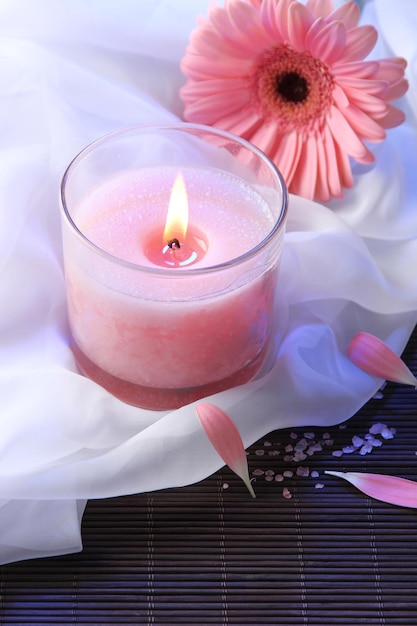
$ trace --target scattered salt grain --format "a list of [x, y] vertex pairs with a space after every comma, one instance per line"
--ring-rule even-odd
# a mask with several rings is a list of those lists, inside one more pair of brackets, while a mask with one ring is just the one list
[[304, 452], [298, 451], [296, 451], [294, 455], [293, 460], [296, 462], [300, 462], [304, 461], [307, 457], [307, 456]]
[[292, 497], [292, 495], [290, 491], [287, 487], [284, 487], [282, 494], [284, 498], [289, 499], [293, 498]]
[[252, 473], [253, 476], [260, 476], [264, 475], [264, 471], [261, 469], [255, 469]]
[[373, 447], [381, 447], [382, 445], [382, 441], [379, 439], [373, 437], [373, 438], [369, 440]]
[[360, 448], [359, 453], [359, 454], [363, 456], [371, 452], [372, 450], [372, 446], [370, 443], [366, 443]]
[[[286, 444], [268, 441], [264, 441], [263, 448], [255, 450], [256, 456], [278, 456], [284, 450], [283, 461], [287, 463], [298, 464], [294, 470], [288, 469], [279, 474], [271, 469], [266, 470], [256, 469], [251, 473], [254, 478], [264, 476], [265, 481], [270, 481], [282, 482], [295, 476], [318, 478], [320, 474], [315, 470], [310, 472], [309, 468], [300, 464], [307, 459], [327, 448], [333, 457], [339, 458], [346, 454], [358, 453], [362, 456], [369, 454], [374, 448], [382, 446], [384, 439], [392, 439], [395, 434], [395, 428], [389, 428], [386, 424], [378, 422], [370, 426], [367, 434], [353, 435], [351, 444], [346, 445], [341, 449], [333, 449], [334, 441], [329, 431], [316, 438], [315, 432], [308, 431], [304, 432], [301, 438], [296, 432], [291, 432], [288, 437], [293, 441]], [[291, 499], [292, 495], [289, 489], [284, 488], [283, 493], [284, 497]], [[325, 485], [319, 482], [315, 484], [315, 489], [322, 489]], [[339, 424], [339, 430], [346, 430], [347, 424]]]
[[369, 430], [369, 433], [374, 435], [381, 434], [387, 427], [385, 424], [381, 423], [376, 423], [372, 425]]
[[304, 438], [310, 440], [316, 439], [315, 438], [315, 433], [311, 432], [305, 432], [304, 434]]
[[299, 450], [304, 451], [308, 446], [309, 445], [306, 439], [303, 438], [296, 443], [294, 447], [294, 450]]
[[381, 433], [381, 435], [385, 440], [392, 439], [394, 438], [395, 430], [396, 429], [385, 427]]

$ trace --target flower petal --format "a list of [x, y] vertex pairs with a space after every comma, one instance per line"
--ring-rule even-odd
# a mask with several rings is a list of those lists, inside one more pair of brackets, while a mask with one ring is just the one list
[[357, 26], [359, 21], [360, 15], [360, 6], [353, 0], [344, 3], [329, 14], [328, 19], [332, 21], [342, 21], [347, 29], [351, 29]]
[[293, 178], [292, 185], [293, 194], [294, 193], [308, 199], [313, 199], [316, 186], [318, 162], [317, 145], [317, 139], [312, 133], [303, 143], [298, 165], [296, 172]]
[[280, 33], [282, 38], [282, 42], [288, 42], [290, 38], [289, 31], [289, 9], [295, 0], [281, 0], [278, 2], [275, 1], [275, 22]]
[[[367, 141], [375, 142], [379, 142], [384, 140], [386, 136], [385, 130], [366, 113], [359, 108], [353, 105], [351, 105], [342, 112], [355, 132], [362, 138]], [[385, 105], [384, 112], [387, 110]]]
[[336, 83], [335, 82], [332, 95], [333, 97], [334, 102], [337, 106], [338, 109], [344, 109], [350, 105], [349, 99], [348, 98], [345, 92], [341, 86]]
[[342, 78], [338, 78], [338, 83], [344, 88], [350, 88], [381, 98], [387, 93], [390, 83], [384, 80], [377, 80], [366, 78], [362, 78], [357, 75], [350, 75]]
[[219, 118], [236, 111], [241, 111], [249, 99], [245, 90], [241, 90], [225, 94], [222, 92], [215, 93], [211, 95], [205, 96], [199, 99], [191, 101], [187, 104], [184, 112], [188, 120], [191, 122], [207, 124], [215, 124]]
[[185, 99], [193, 101], [194, 99], [215, 95], [224, 94], [225, 101], [229, 98], [228, 91], [233, 92], [241, 90], [247, 91], [247, 81], [241, 77], [233, 78], [229, 77], [225, 78], [216, 77], [218, 78], [209, 79], [202, 81], [194, 81], [182, 89], [182, 95]]
[[378, 79], [386, 80], [392, 83], [396, 82], [402, 79], [404, 75], [404, 72], [407, 66], [407, 62], [404, 58], [398, 57], [392, 57], [394, 58], [383, 59], [378, 61], [378, 71], [376, 75]]
[[281, 135], [279, 142], [277, 144], [275, 153], [272, 153], [272, 158], [283, 176], [289, 188], [298, 166], [301, 153], [302, 144], [302, 140], [296, 131], [291, 131], [293, 132]]
[[266, 124], [264, 123], [255, 128], [250, 135], [249, 140], [256, 146], [266, 154], [270, 154], [276, 151], [276, 147], [279, 140], [279, 135], [277, 134], [275, 126], [271, 124]]
[[240, 58], [244, 59], [247, 58], [252, 59], [252, 53], [244, 43], [219, 36], [215, 29], [209, 25], [194, 31], [191, 33], [189, 46], [191, 51], [200, 55], [208, 60], [212, 61], [216, 59], [221, 59], [229, 57], [233, 58], [236, 64]]
[[392, 106], [388, 106], [388, 110], [386, 114], [383, 118], [378, 119], [378, 121], [382, 127], [386, 129], [393, 128], [401, 124], [405, 121], [405, 113], [401, 110], [397, 108]]
[[[265, 0], [261, 3], [260, 12], [261, 18], [265, 29], [270, 36], [274, 38], [276, 44], [284, 42], [284, 39], [288, 38], [288, 32], [286, 28], [284, 35], [281, 27], [282, 25], [277, 9], [277, 4], [276, 0]], [[281, 0], [280, 6], [281, 10], [284, 3], [287, 7], [295, 0]]]
[[387, 503], [410, 508], [417, 508], [417, 483], [410, 480], [398, 477], [378, 474], [354, 472], [325, 471], [326, 474], [332, 475], [348, 481], [365, 494], [373, 498]]
[[309, 48], [314, 56], [318, 57], [325, 63], [331, 64], [337, 62], [344, 54], [347, 36], [346, 29], [342, 22], [331, 22], [326, 24], [309, 43]]
[[336, 158], [335, 163], [338, 169], [338, 173], [343, 187], [349, 188], [353, 187], [354, 183], [352, 172], [350, 159], [348, 154], [343, 147], [338, 144], [337, 141], [334, 141], [334, 137], [332, 137], [336, 154]]
[[326, 18], [331, 12], [333, 8], [333, 0], [307, 0], [306, 5], [316, 18], [321, 17]]
[[256, 112], [252, 111], [245, 112], [240, 109], [228, 115], [223, 116], [217, 120], [216, 127], [220, 128], [224, 130], [228, 130], [250, 141], [253, 133], [261, 126], [263, 121]]
[[344, 116], [337, 107], [331, 105], [327, 121], [331, 131], [336, 141], [345, 152], [357, 159], [365, 156], [367, 149], [350, 125]]
[[[231, 63], [227, 60], [221, 62], [221, 59], [214, 59], [212, 55], [204, 56], [187, 51], [187, 55], [182, 59], [180, 64], [181, 70], [191, 81], [198, 81], [211, 80], [217, 78], [234, 78], [236, 75], [236, 69], [235, 62]], [[246, 63], [240, 60], [239, 65], [240, 70], [244, 73]]]
[[210, 403], [199, 403], [196, 408], [197, 413], [203, 428], [208, 438], [215, 449], [226, 465], [242, 479], [253, 497], [256, 497], [249, 476], [247, 459], [242, 439], [237, 428], [229, 416], [222, 410], [218, 407]]
[[316, 142], [317, 156], [317, 176], [315, 192], [315, 196], [319, 202], [327, 202], [331, 197], [327, 176], [328, 172], [327, 158], [324, 139], [322, 138]]
[[244, 50], [249, 51], [253, 54], [257, 54], [273, 43], [265, 37], [265, 30], [262, 25], [259, 13], [256, 9], [245, 2], [228, 2], [227, 9], [232, 25], [230, 32], [235, 40]]
[[407, 92], [409, 85], [408, 81], [405, 78], [389, 88], [385, 96], [386, 101], [390, 101], [395, 100], [401, 97]]
[[303, 51], [305, 48], [305, 38], [308, 31], [313, 23], [313, 17], [310, 11], [303, 5], [298, 2], [295, 2], [290, 5], [288, 13], [288, 32], [291, 43], [297, 51]]
[[326, 25], [325, 20], [319, 17], [313, 23], [309, 30], [306, 34], [305, 43], [305, 50], [311, 52], [311, 48], [317, 40], [321, 32]]
[[346, 64], [347, 61], [357, 61], [363, 59], [371, 52], [375, 45], [378, 38], [378, 34], [375, 28], [369, 25], [363, 25], [347, 31], [346, 42], [346, 46], [343, 55], [343, 60]]
[[381, 340], [375, 336], [365, 332], [361, 332], [356, 334], [350, 343], [347, 350], [348, 355], [354, 364], [369, 374], [382, 379], [413, 386], [417, 388], [417, 380], [405, 363], [391, 348]]
[[[328, 186], [331, 194], [335, 197], [341, 197], [342, 193], [342, 188], [341, 175], [347, 165], [349, 169], [349, 181], [351, 178], [351, 172], [348, 158], [340, 167], [338, 161], [335, 143], [330, 129], [326, 126], [323, 132], [323, 145], [325, 150], [327, 166], [327, 174]], [[343, 180], [347, 179], [345, 174]]]
[[379, 70], [379, 65], [378, 61], [363, 61], [349, 62], [345, 63], [343, 58], [341, 62], [334, 65], [332, 69], [336, 79], [346, 76], [350, 76], [354, 78], [360, 78], [364, 79], [369, 78], [376, 78], [385, 80], [384, 76], [378, 74]]

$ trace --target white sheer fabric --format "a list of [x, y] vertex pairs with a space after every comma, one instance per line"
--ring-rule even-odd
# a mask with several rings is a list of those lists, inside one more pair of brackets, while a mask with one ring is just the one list
[[[183, 485], [205, 478], [223, 464], [202, 432], [193, 405], [166, 414], [127, 406], [77, 373], [69, 347], [61, 251], [58, 192], [61, 175], [71, 158], [91, 141], [112, 130], [134, 124], [178, 119], [182, 109], [178, 91], [183, 79], [178, 66], [199, 13], [207, 11], [209, 0], [4, 0], [0, 7], [0, 166], [1, 170], [0, 251], [0, 393], [2, 410], [0, 444], [0, 563], [81, 550], [80, 522], [86, 500]], [[373, 168], [355, 168], [356, 185], [344, 198], [324, 206], [291, 196], [287, 238], [280, 279], [280, 300], [277, 312], [285, 336], [272, 369], [261, 379], [210, 398], [233, 417], [247, 446], [275, 428], [304, 425], [331, 425], [347, 419], [372, 396], [380, 383], [355, 368], [344, 354], [352, 334], [362, 329], [377, 334], [399, 352], [403, 349], [416, 322], [417, 296], [416, 115], [416, 42], [417, 6], [413, 0], [372, 0], [366, 3], [362, 21], [378, 24], [382, 35], [375, 56], [403, 55], [409, 60], [410, 93], [403, 103], [409, 119], [402, 127], [389, 131], [386, 142], [374, 148], [378, 160]]]

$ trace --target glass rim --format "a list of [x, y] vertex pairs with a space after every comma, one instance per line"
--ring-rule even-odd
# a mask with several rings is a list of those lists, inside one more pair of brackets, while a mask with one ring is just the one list
[[[288, 209], [288, 192], [286, 184], [280, 171], [270, 158], [261, 150], [248, 141], [230, 132], [205, 125], [182, 122], [173, 122], [169, 123], [155, 123], [131, 125], [108, 133], [91, 142], [78, 152], [65, 169], [60, 185], [60, 203], [61, 213], [72, 231], [80, 241], [94, 252], [114, 265], [118, 265], [132, 270], [160, 276], [195, 276], [207, 274], [237, 266], [255, 256], [266, 247], [278, 232], [285, 221]], [[261, 241], [249, 250], [238, 256], [217, 264], [196, 268], [162, 268], [138, 264], [121, 258], [105, 250], [90, 240], [76, 224], [73, 219], [68, 208], [65, 195], [66, 188], [73, 171], [86, 155], [90, 153], [97, 147], [114, 138], [125, 136], [140, 130], [146, 131], [169, 130], [176, 131], [193, 130], [215, 135], [228, 139], [243, 146], [259, 157], [269, 168], [278, 181], [281, 193], [281, 205], [279, 214], [272, 228]]]

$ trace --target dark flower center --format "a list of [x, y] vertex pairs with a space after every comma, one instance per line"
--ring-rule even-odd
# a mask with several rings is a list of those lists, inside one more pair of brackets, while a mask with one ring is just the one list
[[307, 98], [309, 91], [308, 84], [305, 78], [297, 73], [292, 71], [279, 75], [276, 79], [276, 91], [281, 97], [290, 102], [297, 103], [303, 102]]
[[280, 133], [288, 133], [294, 130], [304, 135], [322, 129], [333, 100], [334, 83], [329, 68], [320, 60], [305, 52], [298, 52], [285, 43], [267, 49], [257, 57], [253, 69], [252, 80], [254, 100], [254, 105], [259, 113], [260, 117], [269, 123], [275, 123]]

